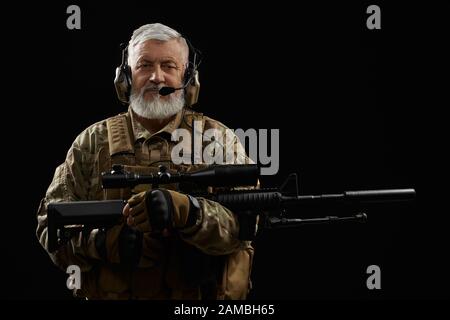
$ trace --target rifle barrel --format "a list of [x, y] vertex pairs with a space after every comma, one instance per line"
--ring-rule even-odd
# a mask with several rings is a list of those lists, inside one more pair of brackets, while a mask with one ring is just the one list
[[362, 204], [410, 201], [415, 198], [415, 189], [386, 189], [384, 190], [375, 190], [349, 191], [339, 194], [306, 195], [296, 196], [285, 196], [279, 192], [259, 190], [241, 191], [222, 193], [210, 196], [211, 200], [218, 202], [230, 209], [237, 210], [274, 210], [287, 207], [294, 207], [298, 208], [306, 206], [333, 206], [339, 204]]

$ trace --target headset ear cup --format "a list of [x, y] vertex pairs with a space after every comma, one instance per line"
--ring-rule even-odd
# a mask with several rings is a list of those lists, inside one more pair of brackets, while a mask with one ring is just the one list
[[131, 70], [129, 66], [125, 65], [126, 66], [121, 66], [116, 68], [116, 75], [114, 81], [114, 83], [116, 90], [117, 95], [119, 100], [124, 104], [128, 104], [129, 102], [129, 98], [131, 90]]
[[129, 98], [131, 94], [132, 81], [132, 77], [131, 68], [128, 64], [125, 66], [125, 70], [127, 86], [126, 93], [127, 99], [129, 102]]
[[198, 102], [199, 93], [200, 89], [199, 74], [197, 70], [194, 70], [194, 75], [192, 79], [189, 83], [185, 90], [185, 95], [186, 107], [190, 107]]

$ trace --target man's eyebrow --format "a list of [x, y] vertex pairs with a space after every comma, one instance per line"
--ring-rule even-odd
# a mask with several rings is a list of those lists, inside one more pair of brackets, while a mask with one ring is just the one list
[[176, 60], [171, 58], [167, 58], [165, 59], [161, 59], [161, 62], [164, 63], [173, 63], [178, 64]]
[[[177, 63], [177, 60], [173, 57], [163, 57], [157, 60], [164, 63], [171, 62]], [[138, 58], [137, 62], [144, 62], [153, 63], [156, 61], [153, 59], [151, 59], [145, 56], [143, 56]]]

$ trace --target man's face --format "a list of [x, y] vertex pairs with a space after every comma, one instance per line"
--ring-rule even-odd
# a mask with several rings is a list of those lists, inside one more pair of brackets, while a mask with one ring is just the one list
[[[134, 52], [134, 60], [131, 67], [132, 73], [132, 82], [133, 90], [140, 92], [143, 87], [147, 86], [151, 88], [143, 93], [145, 101], [152, 101], [158, 94], [156, 87], [160, 88], [164, 86], [174, 87], [176, 88], [182, 86], [185, 67], [185, 62], [183, 58], [184, 48], [175, 38], [168, 41], [148, 40], [136, 46]], [[169, 100], [170, 95], [158, 97], [161, 99]]]

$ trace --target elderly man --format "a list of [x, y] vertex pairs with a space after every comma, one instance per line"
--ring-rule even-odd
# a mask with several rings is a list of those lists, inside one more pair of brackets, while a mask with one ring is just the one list
[[[100, 176], [102, 172], [111, 170], [113, 164], [121, 164], [130, 172], [148, 173], [162, 164], [170, 169], [184, 171], [195, 170], [198, 166], [183, 164], [174, 164], [170, 155], [175, 143], [171, 139], [171, 134], [178, 128], [192, 130], [194, 121], [198, 121], [201, 131], [213, 128], [225, 134], [226, 128], [223, 124], [193, 111], [188, 107], [195, 102], [198, 94], [197, 61], [189, 59], [196, 56], [194, 50], [178, 32], [164, 25], [156, 23], [145, 25], [135, 30], [124, 53], [122, 64], [117, 70], [116, 89], [120, 100], [130, 104], [127, 112], [94, 124], [86, 129], [76, 138], [67, 155], [65, 162], [59, 166], [38, 210], [37, 237], [44, 248], [48, 251], [47, 222], [47, 207], [50, 202], [117, 199], [129, 200], [123, 211], [124, 218], [122, 223], [107, 229], [96, 229], [89, 232], [81, 232], [49, 255], [54, 263], [64, 270], [70, 265], [78, 265], [81, 270], [81, 288], [73, 292], [78, 296], [93, 299], [244, 299], [248, 294], [253, 253], [250, 242], [238, 240], [239, 223], [235, 214], [218, 203], [202, 198], [191, 197], [187, 192], [166, 189], [146, 190], [141, 185], [132, 189], [102, 190]], [[153, 202], [167, 207], [170, 214], [162, 231], [156, 236], [151, 222], [154, 214], [147, 201], [150, 197]], [[235, 135], [232, 140], [235, 163], [239, 164], [251, 162]]]

